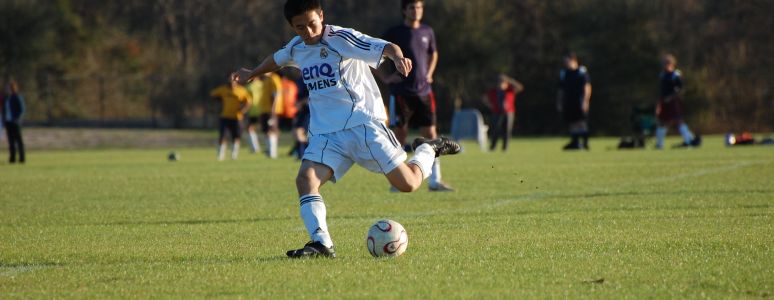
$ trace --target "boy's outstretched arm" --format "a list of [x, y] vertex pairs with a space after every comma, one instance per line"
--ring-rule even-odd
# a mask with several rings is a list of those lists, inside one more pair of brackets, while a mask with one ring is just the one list
[[242, 68], [231, 74], [231, 79], [236, 82], [243, 85], [251, 81], [259, 75], [278, 70], [281, 66], [278, 66], [274, 60], [273, 55], [268, 55], [259, 66], [252, 70], [246, 68]]
[[389, 43], [384, 49], [384, 56], [385, 56], [394, 62], [397, 72], [404, 76], [408, 76], [413, 67], [412, 62], [409, 58], [405, 58], [400, 47], [395, 44]]

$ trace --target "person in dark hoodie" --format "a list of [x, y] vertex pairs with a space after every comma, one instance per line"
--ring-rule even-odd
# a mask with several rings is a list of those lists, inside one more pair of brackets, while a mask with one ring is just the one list
[[6, 87], [6, 95], [3, 102], [2, 109], [2, 118], [6, 132], [10, 154], [9, 161], [12, 164], [17, 162], [17, 150], [18, 152], [18, 162], [25, 163], [25, 152], [23, 140], [21, 132], [21, 121], [25, 111], [25, 104], [23, 96], [19, 92], [19, 88], [18, 84], [15, 80], [11, 80]]

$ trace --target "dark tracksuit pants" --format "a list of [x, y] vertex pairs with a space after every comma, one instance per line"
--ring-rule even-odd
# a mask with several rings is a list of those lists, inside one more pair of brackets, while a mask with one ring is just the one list
[[4, 125], [6, 131], [8, 142], [9, 151], [10, 153], [9, 162], [13, 163], [16, 162], [17, 154], [17, 150], [19, 155], [19, 162], [25, 162], [25, 152], [24, 145], [21, 133], [21, 129], [19, 124], [14, 122], [5, 122]]
[[490, 150], [495, 150], [498, 139], [502, 138], [503, 140], [502, 149], [503, 151], [507, 150], [509, 140], [512, 134], [512, 130], [514, 122], [515, 117], [515, 113], [511, 113], [499, 114], [493, 114], [492, 117], [491, 140]]

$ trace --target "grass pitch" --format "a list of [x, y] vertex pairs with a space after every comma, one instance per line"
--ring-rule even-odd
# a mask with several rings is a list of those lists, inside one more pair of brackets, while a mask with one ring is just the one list
[[[720, 138], [708, 138], [701, 150], [629, 151], [607, 150], [615, 140], [594, 139], [591, 152], [561, 153], [562, 139], [517, 139], [508, 153], [482, 153], [470, 143], [462, 155], [443, 158], [443, 179], [459, 189], [454, 193], [429, 193], [425, 188], [413, 194], [391, 194], [384, 178], [355, 166], [340, 183], [326, 185], [322, 190], [328, 209], [329, 223], [339, 259], [288, 260], [283, 252], [301, 246], [308, 238], [299, 217], [294, 178], [298, 164], [289, 157], [273, 161], [243, 151], [239, 161], [215, 162], [213, 149], [179, 149], [181, 161], [166, 162], [167, 150], [119, 150], [30, 152], [27, 166], [0, 165], [0, 298], [215, 298], [387, 298], [767, 298], [774, 294], [774, 147], [725, 148]], [[396, 259], [373, 259], [366, 250], [364, 238], [370, 224], [384, 217], [403, 223], [410, 235], [407, 253]]]

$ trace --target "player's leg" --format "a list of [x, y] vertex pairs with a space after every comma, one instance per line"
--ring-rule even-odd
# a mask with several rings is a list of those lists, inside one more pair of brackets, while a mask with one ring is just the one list
[[447, 138], [440, 138], [432, 140], [427, 140], [423, 138], [417, 138], [412, 145], [414, 149], [414, 156], [408, 162], [399, 164], [399, 165], [385, 174], [389, 182], [401, 192], [412, 192], [420, 187], [422, 180], [432, 176], [433, 167], [437, 162], [437, 157], [444, 155], [458, 154], [461, 150], [461, 146], [457, 143]]
[[340, 133], [311, 136], [309, 140], [309, 145], [306, 151], [296, 179], [296, 183], [300, 205], [300, 215], [312, 241], [300, 249], [288, 251], [287, 255], [291, 258], [313, 256], [320, 256], [335, 257], [335, 252], [326, 221], [326, 209], [319, 188], [328, 181], [336, 181], [342, 177], [354, 163], [352, 159], [343, 154], [343, 147], [348, 144], [342, 138]]
[[225, 156], [226, 149], [227, 147], [225, 134], [227, 129], [226, 128], [227, 124], [225, 119], [221, 118], [219, 124], [219, 136], [218, 143], [217, 156], [216, 156], [218, 161], [220, 161], [224, 160]]
[[239, 120], [231, 120], [229, 128], [232, 140], [232, 144], [231, 159], [236, 160], [239, 152], [241, 139], [241, 128]]
[[658, 125], [655, 132], [656, 138], [656, 149], [663, 149], [665, 138], [669, 129], [667, 127], [664, 121], [659, 121]]
[[288, 251], [287, 256], [292, 258], [311, 257], [320, 256], [335, 257], [335, 253], [332, 240], [329, 233], [326, 218], [326, 208], [319, 190], [322, 185], [332, 178], [333, 174], [333, 170], [326, 165], [308, 160], [303, 160], [296, 179], [296, 185], [299, 197], [300, 209], [300, 214], [309, 235], [311, 241], [302, 248]]
[[[412, 121], [416, 123], [420, 128], [420, 134], [428, 140], [433, 140], [437, 139], [436, 124], [436, 103], [434, 93], [431, 92], [429, 95], [413, 97], [411, 105], [415, 112]], [[433, 163], [428, 185], [430, 191], [453, 191], [454, 189], [442, 181], [441, 164], [440, 160], [436, 158]]]
[[589, 139], [589, 134], [588, 123], [585, 117], [584, 116], [584, 120], [579, 121], [578, 128], [581, 145], [582, 149], [586, 150], [590, 150], [588, 141]]
[[7, 141], [9, 149], [9, 163], [15, 163], [16, 161], [16, 143], [15, 132], [14, 127], [15, 129], [15, 124], [11, 122], [5, 122], [5, 127], [7, 139]]
[[23, 139], [21, 126], [20, 124], [16, 124], [16, 128], [15, 128], [17, 136], [17, 143], [19, 159], [19, 162], [23, 164], [25, 163], [25, 149]]
[[267, 134], [268, 136], [268, 143], [269, 151], [268, 153], [270, 158], [275, 159], [278, 157], [278, 150], [279, 128], [279, 122], [278, 117], [274, 116], [269, 119], [268, 123], [269, 129]]
[[493, 113], [491, 116], [490, 137], [491, 141], [489, 150], [493, 152], [501, 135], [500, 133], [502, 126], [502, 115], [500, 114]]
[[260, 151], [260, 145], [257, 132], [256, 129], [258, 121], [258, 117], [250, 117], [249, 116], [247, 129], [251, 144], [251, 149], [252, 153], [259, 153]]
[[[385, 175], [391, 185], [401, 192], [412, 192], [417, 190], [421, 185], [425, 177], [419, 162], [419, 160], [414, 163], [403, 163]], [[427, 163], [430, 166], [434, 157], [434, 153]], [[415, 157], [417, 156], [415, 152]]]
[[512, 112], [510, 113], [505, 114], [505, 118], [506, 118], [504, 126], [505, 126], [504, 130], [503, 143], [502, 150], [505, 151], [507, 150], [509, 141], [512, 135], [512, 132], [515, 120], [515, 113]]

